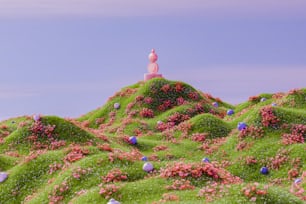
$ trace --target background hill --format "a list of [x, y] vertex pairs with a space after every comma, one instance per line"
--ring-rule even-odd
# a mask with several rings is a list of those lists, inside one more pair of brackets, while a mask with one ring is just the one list
[[[306, 146], [304, 142], [306, 137], [306, 89], [295, 89], [286, 93], [264, 94], [250, 97], [247, 102], [234, 106], [210, 95], [201, 92], [183, 82], [154, 79], [147, 82], [140, 82], [124, 88], [110, 98], [105, 105], [76, 119], [65, 119], [54, 116], [43, 116], [34, 119], [29, 116], [14, 118], [0, 122], [0, 171], [8, 174], [8, 178], [0, 183], [0, 203], [107, 203], [111, 197], [123, 203], [251, 203], [304, 203], [306, 199]], [[148, 172], [143, 170], [149, 161], [155, 169]]]

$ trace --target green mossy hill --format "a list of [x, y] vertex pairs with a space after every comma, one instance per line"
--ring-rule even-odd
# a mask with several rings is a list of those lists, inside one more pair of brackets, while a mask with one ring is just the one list
[[[251, 97], [246, 102], [233, 106], [198, 90], [185, 83], [163, 79], [153, 79], [146, 82], [140, 82], [124, 88], [109, 99], [105, 105], [77, 119], [64, 119], [54, 116], [44, 116], [35, 122], [32, 117], [20, 117], [0, 122], [0, 172], [8, 173], [8, 178], [0, 183], [0, 204], [23, 203], [28, 204], [55, 203], [107, 203], [111, 197], [125, 204], [166, 203], [216, 203], [237, 204], [260, 203], [301, 204], [306, 202], [306, 89], [294, 89], [287, 93], [263, 94]], [[155, 168], [148, 173], [143, 170], [144, 156]], [[244, 122], [247, 127], [241, 131], [237, 129], [238, 122]], [[268, 168], [268, 174], [260, 173], [263, 166]], [[228, 109], [234, 109], [234, 115], [226, 115]], [[115, 108], [114, 103], [120, 103], [120, 108]]]
[[[200, 113], [205, 113], [210, 112], [221, 117], [223, 117], [226, 113], [227, 108], [233, 108], [233, 106], [217, 98], [213, 98], [211, 95], [202, 93], [202, 92], [195, 89], [191, 86], [183, 82], [177, 81], [173, 81], [157, 78], [145, 82], [141, 82], [124, 88], [113, 96], [109, 98], [108, 102], [104, 106], [85, 115], [79, 118], [79, 121], [88, 121], [90, 127], [98, 128], [101, 123], [106, 123], [110, 122], [120, 124], [121, 120], [129, 115], [135, 116], [139, 118], [151, 118], [172, 110], [173, 109], [184, 106], [186, 107], [185, 113], [192, 117]], [[215, 108], [212, 103], [217, 101], [219, 108]], [[119, 109], [114, 108], [115, 103], [121, 104]]]

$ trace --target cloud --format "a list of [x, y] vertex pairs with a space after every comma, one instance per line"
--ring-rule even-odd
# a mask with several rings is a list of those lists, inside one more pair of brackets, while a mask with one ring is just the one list
[[166, 0], [156, 0], [152, 1], [136, 0], [25, 0], [0, 0], [0, 17], [20, 17], [65, 16], [85, 16], [89, 17], [93, 16], [106, 17], [113, 17], [142, 16], [181, 15], [221, 16], [233, 15], [260, 16], [270, 15], [285, 16], [305, 16], [306, 2], [305, 0], [258, 0], [254, 1], [238, 0]]

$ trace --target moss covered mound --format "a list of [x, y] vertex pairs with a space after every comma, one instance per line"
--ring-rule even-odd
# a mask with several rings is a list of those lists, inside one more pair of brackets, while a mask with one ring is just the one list
[[[0, 171], [9, 175], [0, 184], [0, 203], [106, 203], [112, 198], [124, 203], [255, 203], [305, 203], [306, 173], [306, 100], [306, 89], [294, 89], [287, 93], [263, 94], [251, 97], [244, 103], [234, 106], [195, 89], [186, 83], [161, 79], [153, 79], [146, 82], [140, 82], [124, 88], [109, 99], [105, 105], [77, 119], [64, 119], [54, 116], [42, 116], [38, 121], [28, 116], [16, 118], [0, 122]], [[247, 126], [238, 131], [237, 126], [241, 121]], [[226, 115], [227, 109], [233, 109], [234, 115]]]

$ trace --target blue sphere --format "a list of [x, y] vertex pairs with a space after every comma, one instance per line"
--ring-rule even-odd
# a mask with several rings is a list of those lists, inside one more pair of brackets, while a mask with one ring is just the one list
[[263, 167], [260, 169], [260, 173], [265, 175], [269, 173], [269, 171], [267, 167]]
[[263, 99], [262, 97], [260, 101], [263, 102], [267, 100], [267, 99], [263, 97]]
[[227, 115], [229, 115], [229, 116], [234, 114], [234, 110], [230, 109], [227, 111]]
[[148, 158], [145, 156], [144, 156], [140, 159], [143, 161], [148, 161]]
[[272, 104], [270, 105], [274, 107], [278, 105], [276, 103], [272, 103]]
[[212, 105], [217, 108], [219, 107], [219, 106], [218, 102], [213, 102]]
[[204, 158], [203, 157], [202, 162], [210, 163], [210, 160], [208, 158]]
[[247, 124], [243, 122], [239, 122], [237, 126], [238, 130], [240, 131], [246, 128], [247, 126]]
[[134, 145], [137, 144], [137, 138], [135, 136], [131, 136], [130, 138], [129, 136], [129, 142]]

